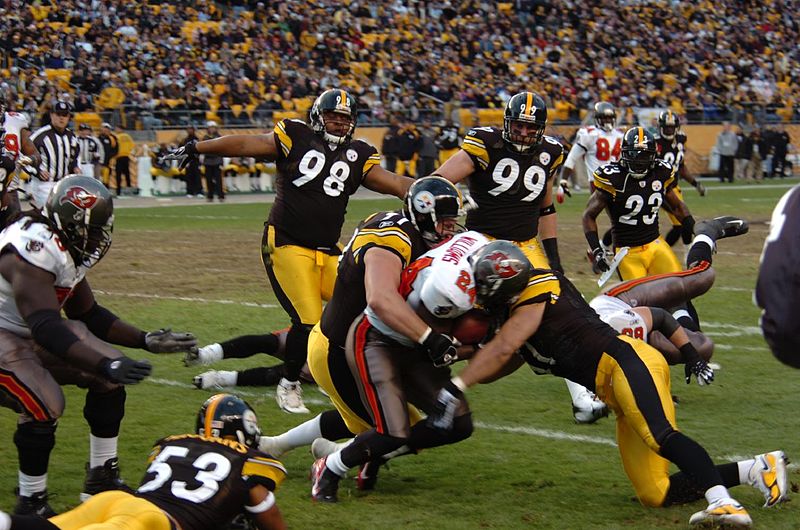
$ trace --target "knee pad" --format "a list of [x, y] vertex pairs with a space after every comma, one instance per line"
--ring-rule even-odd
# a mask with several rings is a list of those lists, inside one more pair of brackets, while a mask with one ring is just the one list
[[84, 417], [89, 425], [92, 435], [103, 438], [109, 438], [118, 436], [121, 422], [124, 416], [124, 409], [126, 398], [126, 392], [124, 387], [119, 387], [111, 391], [103, 393], [91, 390], [87, 392], [83, 411]]

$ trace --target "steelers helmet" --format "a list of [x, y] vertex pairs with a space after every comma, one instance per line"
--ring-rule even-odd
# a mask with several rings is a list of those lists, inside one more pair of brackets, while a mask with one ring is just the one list
[[[503, 138], [513, 151], [527, 152], [542, 141], [547, 123], [547, 108], [543, 98], [531, 92], [520, 92], [512, 97], [507, 103], [504, 111]], [[517, 124], [525, 124], [526, 129], [523, 135], [512, 128]]]
[[[312, 106], [309, 115], [309, 119], [312, 130], [324, 138], [326, 142], [336, 145], [343, 145], [350, 141], [355, 130], [357, 119], [357, 102], [355, 98], [346, 91], [339, 89], [328, 89], [321, 94], [315, 101]], [[328, 131], [325, 122], [325, 113], [331, 112], [343, 115], [349, 117], [349, 129], [343, 134], [334, 134]]]
[[204, 437], [214, 437], [233, 440], [237, 441], [249, 447], [257, 448], [261, 434], [256, 415], [251, 406], [242, 399], [234, 395], [221, 393], [208, 398], [198, 412], [196, 424], [196, 433]]
[[665, 110], [660, 113], [657, 120], [659, 133], [661, 137], [669, 140], [673, 139], [677, 131], [680, 127], [680, 120], [677, 114], [676, 114], [671, 110]]
[[627, 168], [632, 177], [639, 179], [644, 178], [648, 172], [654, 165], [657, 153], [653, 134], [643, 127], [633, 127], [627, 130], [623, 138], [621, 150], [621, 164]]
[[433, 247], [452, 235], [441, 233], [437, 228], [438, 221], [445, 219], [454, 219], [463, 214], [463, 203], [460, 192], [450, 181], [438, 176], [428, 176], [416, 180], [410, 187], [406, 195], [404, 203], [404, 214], [418, 231], [429, 247]]

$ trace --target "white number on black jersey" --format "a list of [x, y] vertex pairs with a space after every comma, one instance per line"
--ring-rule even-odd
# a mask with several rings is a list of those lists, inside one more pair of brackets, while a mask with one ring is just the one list
[[[325, 165], [325, 156], [322, 152], [312, 149], [305, 154], [298, 165], [298, 170], [302, 175], [291, 182], [298, 188], [313, 180], [321, 174]], [[331, 166], [329, 174], [323, 182], [323, 189], [326, 194], [333, 197], [339, 196], [344, 190], [346, 181], [350, 173], [350, 168], [344, 161], [337, 161]]]
[[[232, 466], [231, 462], [222, 454], [211, 452], [207, 452], [195, 459], [191, 466], [198, 470], [193, 478], [202, 484], [196, 488], [188, 489], [186, 481], [172, 480], [170, 491], [173, 496], [198, 504], [206, 501], [215, 495], [219, 490], [219, 484], [227, 478], [230, 473]], [[189, 448], [176, 446], [165, 446], [148, 468], [146, 473], [157, 473], [154, 478], [138, 488], [138, 492], [147, 492], [157, 490], [172, 478], [172, 468], [166, 460], [173, 458], [185, 458], [189, 452]]]

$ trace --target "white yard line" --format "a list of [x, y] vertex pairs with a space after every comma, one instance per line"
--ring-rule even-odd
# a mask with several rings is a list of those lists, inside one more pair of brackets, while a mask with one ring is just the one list
[[208, 303], [227, 305], [238, 305], [246, 307], [269, 308], [279, 308], [279, 304], [268, 304], [221, 299], [209, 299], [198, 297], [177, 296], [141, 293], [122, 292], [99, 290], [95, 289], [94, 292], [102, 295], [109, 296], [124, 297], [146, 299], [150, 299], [169, 300], [191, 302]]

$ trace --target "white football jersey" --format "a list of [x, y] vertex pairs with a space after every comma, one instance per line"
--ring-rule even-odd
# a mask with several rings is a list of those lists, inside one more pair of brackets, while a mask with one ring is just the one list
[[[429, 251], [412, 263], [403, 273], [400, 289], [413, 309], [417, 311], [423, 306], [435, 317], [445, 319], [455, 318], [473, 308], [475, 297], [475, 282], [469, 257], [489, 242], [485, 236], [475, 231], [469, 231], [457, 235], [438, 247]], [[364, 310], [370, 323], [383, 334], [406, 346], [413, 346], [415, 342], [397, 332], [381, 321], [369, 306]]]
[[616, 128], [609, 132], [594, 126], [586, 126], [579, 129], [570, 154], [575, 151], [574, 156], [583, 157], [588, 178], [591, 183], [594, 171], [600, 166], [620, 160], [621, 150], [621, 144], [625, 133], [621, 130]]
[[[22, 218], [9, 226], [0, 233], [0, 250], [12, 246], [20, 257], [34, 266], [51, 273], [55, 276], [55, 289], [59, 302], [63, 305], [76, 285], [83, 279], [88, 269], [82, 266], [76, 267], [72, 257], [52, 230], [46, 225], [40, 222], [34, 222], [27, 226], [31, 218]], [[0, 275], [0, 327], [25, 337], [30, 337], [30, 330], [17, 308], [11, 284]]]
[[3, 149], [6, 156], [10, 155], [13, 160], [17, 159], [21, 150], [22, 132], [23, 129], [29, 129], [29, 122], [25, 115], [17, 112], [5, 112], [4, 119], [2, 126], [3, 133], [2, 142]]
[[647, 341], [649, 331], [646, 324], [641, 316], [633, 310], [630, 305], [617, 298], [604, 295], [599, 295], [590, 301], [590, 305], [604, 322], [608, 324], [620, 333], [627, 335], [640, 340]]

